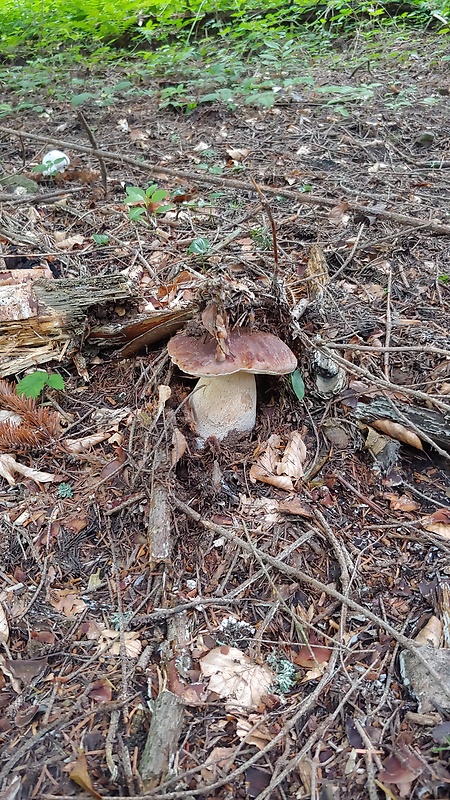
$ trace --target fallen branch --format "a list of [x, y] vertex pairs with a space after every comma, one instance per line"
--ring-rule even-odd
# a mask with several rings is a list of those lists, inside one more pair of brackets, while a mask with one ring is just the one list
[[[112, 151], [91, 148], [74, 142], [59, 139], [55, 137], [34, 134], [22, 129], [16, 130], [0, 125], [0, 133], [29, 139], [41, 143], [53, 144], [63, 149], [69, 149], [95, 156], [100, 159], [131, 165], [144, 171], [148, 171], [152, 174], [160, 174], [186, 181], [193, 181], [203, 184], [214, 184], [239, 190], [243, 192], [257, 191], [247, 183], [210, 174], [206, 176], [201, 174], [176, 170]], [[389, 220], [401, 224], [430, 230], [437, 234], [450, 236], [450, 226], [431, 220], [424, 220], [395, 212], [377, 208], [346, 200], [348, 209], [362, 213], [366, 215]], [[258, 184], [262, 192], [291, 199], [304, 205], [326, 206], [332, 208], [342, 202], [342, 198], [328, 198], [281, 188]]]

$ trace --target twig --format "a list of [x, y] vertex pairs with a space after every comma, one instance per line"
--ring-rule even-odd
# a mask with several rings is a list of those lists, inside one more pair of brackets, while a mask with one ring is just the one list
[[392, 268], [389, 272], [386, 299], [386, 321], [385, 340], [384, 363], [384, 373], [386, 378], [389, 382], [390, 377], [389, 368], [389, 350], [385, 348], [389, 348], [392, 326], [391, 302], [392, 282]]
[[269, 219], [272, 232], [273, 253], [274, 259], [274, 265], [273, 283], [276, 283], [278, 276], [278, 255], [277, 236], [276, 227], [270, 206], [262, 191], [260, 186], [256, 183], [255, 179], [251, 176], [251, 181], [261, 200], [261, 203]]
[[52, 203], [58, 201], [66, 196], [84, 191], [85, 187], [83, 186], [79, 186], [40, 194], [15, 196], [14, 194], [6, 193], [0, 193], [0, 202], [4, 205], [17, 205], [24, 204], [28, 205]]
[[[149, 171], [153, 174], [160, 174], [186, 181], [195, 181], [202, 184], [214, 184], [237, 189], [243, 192], [248, 192], [249, 188], [248, 184], [240, 181], [209, 174], [205, 176], [194, 172], [188, 172], [171, 169], [160, 165], [156, 165], [152, 162], [130, 157], [118, 152], [90, 148], [71, 141], [61, 140], [55, 137], [33, 134], [22, 129], [17, 130], [0, 125], [0, 133], [26, 138], [37, 142], [54, 144], [64, 149], [66, 148], [123, 164], [129, 164], [144, 171]], [[391, 220], [400, 224], [431, 230], [435, 233], [450, 236], [450, 226], [432, 220], [428, 221], [376, 207], [367, 206], [348, 200], [348, 209], [378, 218]], [[303, 205], [320, 205], [332, 208], [341, 201], [336, 198], [320, 197], [307, 193], [303, 193], [265, 185], [260, 185], [260, 189], [266, 194], [289, 198]]]
[[[79, 119], [92, 145], [93, 150], [99, 151], [98, 145], [95, 137], [81, 109], [79, 109], [77, 113]], [[101, 155], [97, 155], [99, 163], [102, 180], [103, 189], [105, 200], [108, 194], [107, 183], [107, 175], [105, 163], [103, 158]]]
[[368, 498], [362, 494], [359, 490], [347, 481], [344, 477], [339, 474], [334, 475], [338, 481], [346, 488], [357, 496], [361, 501], [369, 506], [380, 518], [384, 519], [385, 515], [381, 508]]
[[347, 257], [338, 269], [332, 276], [333, 282], [339, 274], [341, 274], [352, 260], [357, 248], [358, 248], [360, 238], [366, 224], [362, 223], [355, 238], [355, 240], [351, 250]]
[[362, 740], [366, 748], [364, 755], [366, 765], [367, 779], [367, 787], [369, 798], [369, 800], [378, 800], [378, 794], [375, 782], [375, 774], [373, 760], [373, 755], [377, 761], [378, 769], [381, 769], [381, 763], [374, 749], [371, 741], [362, 725], [358, 719], [354, 717], [354, 725]]
[[431, 403], [448, 414], [450, 411], [450, 405], [439, 400], [435, 396], [427, 394], [419, 390], [415, 390], [404, 386], [400, 386], [384, 379], [377, 377], [368, 370], [355, 364], [344, 358], [335, 354], [322, 339], [319, 335], [312, 341], [303, 333], [305, 339], [311, 347], [318, 349], [326, 355], [347, 369], [347, 371], [362, 375], [368, 379], [379, 388], [383, 388], [416, 398]]
[[367, 345], [351, 344], [339, 344], [327, 342], [326, 346], [330, 349], [347, 351], [347, 350], [376, 353], [391, 352], [417, 352], [438, 355], [443, 355], [450, 359], [450, 350], [446, 350], [442, 348], [438, 348], [431, 346], [422, 345], [416, 346], [400, 346], [376, 347]]

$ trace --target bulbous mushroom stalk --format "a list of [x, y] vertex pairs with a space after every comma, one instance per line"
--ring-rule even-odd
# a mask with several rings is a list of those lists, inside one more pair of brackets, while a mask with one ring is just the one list
[[265, 332], [243, 328], [231, 331], [228, 342], [228, 354], [221, 360], [217, 360], [216, 341], [212, 336], [198, 337], [182, 333], [177, 334], [168, 342], [168, 352], [172, 360], [183, 372], [200, 378], [188, 401], [194, 416], [196, 431], [200, 439], [205, 440], [211, 435], [223, 440], [231, 431], [249, 432], [253, 429], [256, 419], [256, 389], [255, 374], [282, 375], [294, 371], [297, 365], [297, 359], [288, 346], [275, 335]]

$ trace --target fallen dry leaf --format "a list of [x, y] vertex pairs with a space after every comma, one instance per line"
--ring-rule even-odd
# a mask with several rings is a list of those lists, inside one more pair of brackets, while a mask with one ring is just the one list
[[249, 149], [243, 148], [230, 148], [232, 147], [226, 149], [226, 152], [229, 157], [235, 161], [242, 162], [246, 157], [249, 153]]
[[85, 240], [83, 235], [77, 234], [67, 237], [64, 232], [59, 232], [55, 231], [53, 234], [54, 241], [57, 248], [61, 250], [72, 250], [76, 246], [83, 245]]
[[389, 500], [391, 509], [396, 511], [405, 512], [409, 512], [414, 511], [420, 509], [420, 503], [412, 499], [409, 495], [405, 494], [400, 496], [394, 493], [387, 493], [383, 496]]
[[64, 439], [64, 446], [71, 452], [77, 454], [82, 453], [88, 450], [92, 447], [106, 440], [110, 437], [110, 431], [101, 431], [79, 439]]
[[108, 679], [104, 677], [94, 682], [91, 687], [88, 694], [89, 698], [97, 702], [102, 703], [110, 702], [112, 698], [113, 685]]
[[252, 464], [249, 474], [250, 478], [254, 482], [258, 481], [272, 485], [285, 491], [293, 491], [294, 487], [292, 481], [288, 476], [282, 475], [276, 475], [269, 471], [260, 464]]
[[171, 466], [175, 466], [183, 456], [186, 451], [187, 447], [187, 442], [185, 437], [181, 431], [176, 427], [173, 429], [172, 439], [171, 462]]
[[25, 687], [29, 687], [34, 679], [40, 675], [46, 668], [48, 663], [47, 658], [41, 658], [39, 659], [6, 659], [3, 665], [2, 663], [1, 666], [3, 671], [8, 670], [7, 674], [13, 677], [20, 682]]
[[250, 469], [250, 477], [253, 482], [259, 481], [269, 484], [286, 491], [294, 491], [294, 482], [303, 476], [303, 463], [306, 457], [306, 449], [299, 431], [293, 431], [289, 436], [288, 441], [282, 453], [281, 451], [280, 437], [273, 433], [263, 446], [263, 450], [258, 449], [255, 454], [258, 460]]
[[8, 643], [9, 638], [9, 627], [5, 610], [2, 604], [0, 602], [0, 642]]
[[307, 455], [306, 447], [299, 431], [293, 431], [289, 436], [287, 444], [282, 457], [281, 461], [276, 467], [278, 475], [285, 475], [295, 480], [297, 480], [304, 475], [303, 464]]
[[318, 645], [305, 645], [300, 648], [294, 659], [295, 663], [306, 668], [319, 664], [325, 664], [329, 659], [332, 652], [330, 648]]
[[91, 779], [88, 770], [86, 758], [83, 752], [81, 750], [78, 754], [77, 759], [71, 766], [69, 774], [70, 779], [73, 781], [96, 800], [101, 800], [102, 796], [93, 788]]
[[274, 738], [261, 715], [250, 714], [247, 719], [238, 716], [236, 723], [236, 734], [241, 741], [245, 741], [246, 744], [256, 746], [260, 751]]
[[441, 508], [431, 514], [426, 516], [421, 519], [421, 523], [424, 529], [428, 531], [436, 534], [446, 539], [450, 539], [450, 509], [446, 508]]
[[[109, 643], [108, 649], [111, 654], [116, 656], [120, 655], [121, 649], [120, 636], [120, 632], [106, 628], [102, 633], [99, 642], [101, 648], [102, 648]], [[136, 631], [131, 631], [123, 633], [125, 652], [126, 656], [130, 658], [137, 658], [140, 654], [142, 650], [142, 644], [138, 637], [139, 637], [139, 633]]]
[[167, 401], [170, 397], [172, 392], [170, 386], [164, 384], [158, 385], [158, 404], [155, 419], [155, 423], [159, 418], [164, 409], [165, 405]]
[[417, 635], [414, 640], [419, 645], [430, 645], [436, 648], [439, 648], [441, 642], [443, 627], [443, 625], [440, 619], [433, 615], [430, 618], [425, 626]]
[[68, 589], [52, 589], [50, 592], [50, 604], [58, 611], [68, 617], [70, 617], [80, 613], [86, 608], [86, 604], [79, 596], [76, 592]]
[[0, 456], [0, 476], [6, 479], [10, 486], [14, 486], [17, 482], [14, 476], [16, 473], [26, 477], [30, 478], [38, 483], [44, 483], [53, 481], [54, 475], [36, 470], [26, 466], [15, 460], [13, 456], [3, 453]]
[[236, 648], [225, 646], [220, 646], [213, 649], [200, 659], [200, 667], [204, 676], [210, 678], [208, 691], [217, 693], [219, 696], [233, 701], [233, 703], [246, 708], [257, 707], [263, 695], [267, 693], [274, 679], [272, 671], [267, 666], [260, 666], [252, 662], [250, 658]]
[[331, 223], [337, 226], [346, 226], [349, 220], [349, 216], [348, 212], [349, 206], [348, 202], [343, 201], [331, 209], [328, 215], [328, 218]]
[[233, 768], [233, 760], [235, 752], [235, 748], [223, 747], [215, 747], [208, 756], [201, 770], [201, 776], [205, 782], [210, 782], [216, 780], [217, 778], [227, 774]]
[[379, 420], [376, 420], [371, 423], [372, 427], [382, 432], [403, 443], [420, 450], [423, 450], [422, 442], [416, 434], [401, 424], [387, 419], [383, 419]]
[[398, 788], [400, 797], [411, 797], [412, 784], [422, 772], [424, 768], [424, 763], [412, 752], [408, 750], [405, 746], [400, 746], [397, 751], [384, 760], [383, 765], [384, 769], [378, 773], [378, 780], [383, 783], [394, 783]]

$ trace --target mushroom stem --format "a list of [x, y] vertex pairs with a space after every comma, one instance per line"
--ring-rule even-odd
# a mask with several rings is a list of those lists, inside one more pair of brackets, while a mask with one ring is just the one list
[[256, 419], [256, 383], [254, 374], [240, 371], [232, 374], [214, 377], [204, 377], [200, 378], [188, 401], [194, 417], [196, 432], [201, 440], [205, 440], [211, 436], [215, 436], [219, 440], [224, 439], [231, 431], [244, 432], [249, 432], [253, 429]]

